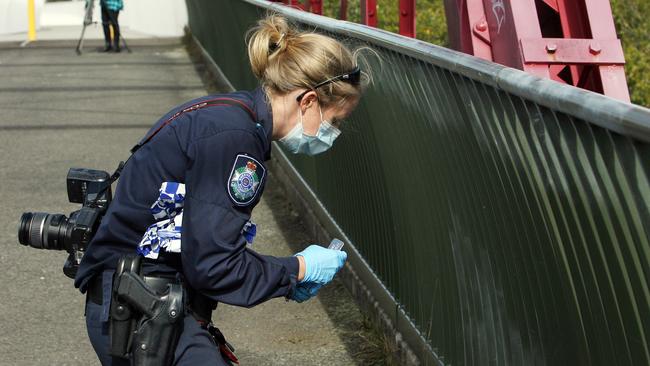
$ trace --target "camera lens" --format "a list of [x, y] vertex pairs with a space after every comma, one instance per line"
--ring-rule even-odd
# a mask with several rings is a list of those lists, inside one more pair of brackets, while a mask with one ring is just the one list
[[64, 247], [68, 220], [65, 215], [59, 214], [51, 214], [39, 212], [32, 213], [28, 212], [21, 216], [19, 227], [18, 237], [21, 244], [40, 249], [61, 250], [65, 249]]

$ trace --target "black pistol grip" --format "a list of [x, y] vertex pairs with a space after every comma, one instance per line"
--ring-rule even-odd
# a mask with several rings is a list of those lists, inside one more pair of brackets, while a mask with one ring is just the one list
[[152, 317], [155, 315], [157, 307], [159, 307], [162, 299], [152, 290], [146, 284], [139, 276], [130, 272], [124, 272], [119, 277], [119, 284], [117, 290], [117, 295], [140, 312], [148, 317]]

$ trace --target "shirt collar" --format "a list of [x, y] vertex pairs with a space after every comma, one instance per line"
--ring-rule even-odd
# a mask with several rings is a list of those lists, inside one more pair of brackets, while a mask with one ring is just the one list
[[272, 136], [273, 124], [272, 112], [270, 106], [270, 102], [268, 99], [263, 87], [258, 87], [252, 92], [253, 108], [257, 116], [257, 123], [261, 124], [266, 134], [266, 154], [265, 158], [267, 161], [270, 157]]

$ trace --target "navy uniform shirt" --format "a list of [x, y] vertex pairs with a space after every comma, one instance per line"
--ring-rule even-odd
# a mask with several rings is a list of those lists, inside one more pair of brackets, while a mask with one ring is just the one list
[[274, 297], [287, 296], [293, 289], [298, 271], [298, 260], [294, 257], [280, 258], [258, 254], [247, 247], [242, 231], [261, 195], [268, 174], [263, 162], [270, 158], [272, 127], [272, 118], [264, 91], [259, 88], [253, 92], [238, 92], [201, 98], [187, 103], [171, 111], [154, 125], [148, 135], [181, 110], [201, 102], [221, 97], [233, 98], [242, 102], [253, 111], [252, 115], [243, 108], [230, 105], [211, 106], [183, 113], [174, 119], [136, 152], [127, 163], [118, 182], [113, 200], [84, 256], [75, 280], [75, 286], [85, 293], [89, 279], [107, 269], [114, 269], [120, 256], [136, 253], [136, 248], [148, 226], [155, 222], [149, 208], [156, 201], [161, 184], [166, 181], [185, 183], [186, 188], [181, 245], [181, 253], [162, 253], [155, 265], [147, 267], [147, 274], [180, 272], [190, 286], [215, 301], [242, 306], [252, 306]]

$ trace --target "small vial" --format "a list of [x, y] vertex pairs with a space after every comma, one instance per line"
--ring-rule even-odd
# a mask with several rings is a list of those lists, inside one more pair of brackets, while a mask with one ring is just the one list
[[336, 250], [340, 250], [343, 248], [344, 244], [341, 240], [334, 238], [331, 242], [328, 247], [328, 249]]

